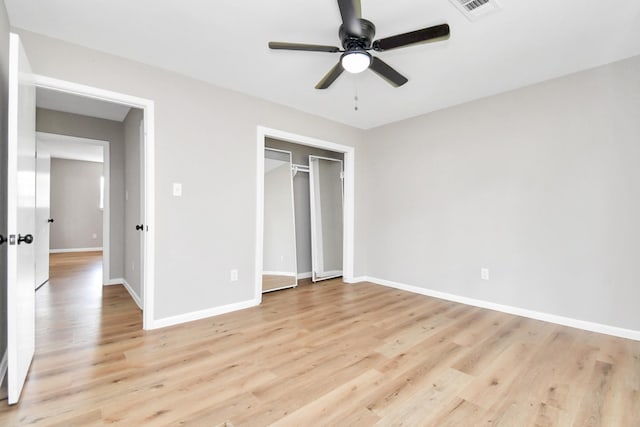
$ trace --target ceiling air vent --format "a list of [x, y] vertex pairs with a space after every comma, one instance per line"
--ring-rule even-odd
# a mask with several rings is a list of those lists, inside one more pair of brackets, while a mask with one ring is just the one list
[[468, 19], [472, 21], [496, 11], [500, 9], [500, 6], [496, 0], [450, 0]]

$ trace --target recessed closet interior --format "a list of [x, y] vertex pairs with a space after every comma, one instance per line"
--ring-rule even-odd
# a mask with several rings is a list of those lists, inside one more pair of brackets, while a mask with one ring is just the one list
[[[298, 286], [298, 279], [312, 279], [316, 281], [342, 275], [343, 191], [344, 154], [270, 138], [265, 138], [265, 172], [263, 258], [263, 292]], [[291, 259], [287, 256], [291, 253], [296, 254]], [[311, 172], [316, 179], [310, 177]]]

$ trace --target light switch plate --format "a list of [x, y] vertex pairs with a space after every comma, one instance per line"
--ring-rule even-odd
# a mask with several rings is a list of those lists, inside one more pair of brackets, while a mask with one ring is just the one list
[[182, 184], [180, 183], [173, 183], [173, 196], [179, 197], [182, 196]]

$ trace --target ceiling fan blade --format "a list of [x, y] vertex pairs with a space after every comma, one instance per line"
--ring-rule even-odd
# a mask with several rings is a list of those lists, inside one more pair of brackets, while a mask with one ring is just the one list
[[348, 34], [354, 36], [362, 36], [362, 28], [360, 23], [361, 13], [361, 9], [360, 0], [338, 0], [338, 3], [344, 27]]
[[390, 84], [395, 87], [401, 86], [408, 82], [408, 79], [399, 73], [385, 62], [376, 57], [373, 57], [371, 64], [369, 68], [377, 74], [383, 78]]
[[338, 62], [322, 79], [315, 87], [317, 89], [326, 89], [343, 73], [344, 69], [341, 63], [342, 62]]
[[338, 47], [332, 46], [323, 45], [307, 44], [296, 43], [280, 42], [269, 42], [269, 48], [277, 50], [288, 50], [305, 51], [324, 52], [328, 52], [332, 53], [341, 51]]
[[374, 50], [379, 52], [421, 43], [434, 42], [445, 40], [450, 37], [450, 29], [448, 24], [442, 24], [440, 25], [434, 26], [414, 31], [393, 36], [377, 40], [373, 42], [372, 47]]

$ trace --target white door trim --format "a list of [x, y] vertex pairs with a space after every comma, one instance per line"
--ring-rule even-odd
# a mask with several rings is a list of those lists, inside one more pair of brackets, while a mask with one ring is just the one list
[[[36, 138], [41, 137], [56, 137], [63, 136], [65, 140], [77, 143], [84, 143], [98, 145], [103, 148], [103, 166], [104, 188], [103, 227], [103, 241], [102, 245], [103, 257], [103, 285], [107, 285], [110, 280], [110, 193], [110, 141], [92, 139], [48, 132], [44, 132], [36, 131]], [[71, 250], [58, 250], [49, 248], [49, 253], [70, 252], [78, 252], [79, 250], [69, 249]], [[95, 248], [78, 248], [81, 250], [98, 250]], [[62, 158], [57, 156], [54, 158]]]
[[143, 164], [144, 176], [143, 189], [145, 197], [145, 216], [142, 221], [147, 227], [147, 231], [144, 235], [145, 241], [144, 245], [146, 250], [143, 265], [144, 278], [142, 286], [143, 292], [143, 329], [156, 329], [154, 314], [154, 298], [155, 282], [154, 277], [155, 249], [155, 142], [154, 101], [129, 95], [44, 76], [40, 75], [34, 75], [35, 86], [91, 98], [98, 99], [142, 109], [143, 113], [145, 140], [143, 144], [144, 156], [140, 158]]
[[355, 176], [355, 148], [335, 143], [262, 126], [257, 126], [257, 138], [256, 163], [257, 167], [256, 182], [256, 235], [255, 282], [254, 299], [259, 302], [262, 300], [263, 235], [264, 219], [264, 158], [265, 138], [269, 137], [288, 142], [320, 148], [344, 154], [344, 214], [343, 249], [343, 276], [345, 282], [352, 282], [354, 278], [354, 236]]

